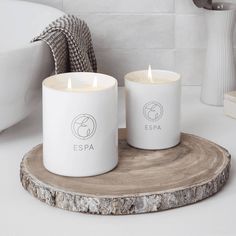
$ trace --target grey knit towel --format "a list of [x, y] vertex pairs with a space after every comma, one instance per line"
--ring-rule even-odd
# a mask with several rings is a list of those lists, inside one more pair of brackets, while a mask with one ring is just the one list
[[44, 41], [48, 44], [52, 51], [55, 63], [55, 74], [67, 72], [75, 72], [86, 71], [88, 72], [97, 71], [97, 66], [96, 59], [92, 43], [91, 35], [87, 24], [83, 21], [72, 15], [64, 15], [50, 24], [41, 34], [33, 39], [32, 42], [40, 40]]

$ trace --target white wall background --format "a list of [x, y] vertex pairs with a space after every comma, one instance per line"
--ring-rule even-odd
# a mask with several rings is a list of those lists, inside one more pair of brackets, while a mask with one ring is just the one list
[[[183, 84], [192, 85], [200, 85], [203, 75], [206, 41], [206, 34], [203, 11], [195, 7], [191, 0], [30, 0], [28, 1], [43, 3], [60, 9], [70, 14], [73, 14], [85, 20], [88, 24], [91, 30], [100, 72], [106, 73], [118, 78], [121, 86], [123, 83], [123, 75], [133, 70], [146, 69], [149, 63], [153, 68], [174, 70], [182, 74]], [[236, 2], [236, 0], [231, 0], [231, 2]]]

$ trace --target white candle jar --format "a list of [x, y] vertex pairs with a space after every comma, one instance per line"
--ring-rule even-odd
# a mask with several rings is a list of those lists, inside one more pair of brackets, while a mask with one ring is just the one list
[[79, 73], [69, 73], [52, 76], [43, 81], [43, 162], [46, 169], [53, 173], [65, 176], [80, 177], [98, 175], [112, 170], [118, 164], [118, 139], [117, 104], [117, 81], [113, 78], [106, 75], [95, 73], [77, 72]]
[[127, 137], [127, 141], [131, 146], [142, 149], [154, 150], [170, 148], [177, 145], [180, 141], [180, 108], [181, 86], [180, 75], [174, 72], [159, 70], [153, 70], [150, 80], [147, 71], [138, 71], [129, 73], [125, 77], [126, 99], [126, 117]]

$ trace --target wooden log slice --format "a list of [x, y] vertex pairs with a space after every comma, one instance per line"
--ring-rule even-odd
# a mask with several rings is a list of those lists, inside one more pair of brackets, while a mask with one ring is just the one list
[[119, 144], [119, 164], [115, 170], [99, 176], [82, 178], [73, 178], [56, 175], [49, 172], [44, 168], [42, 160], [42, 145], [38, 145], [25, 155], [21, 163], [20, 176], [23, 187], [35, 197], [44, 202], [52, 206], [76, 212], [107, 215], [116, 215], [146, 213], [160, 211], [192, 204], [209, 197], [218, 192], [226, 182], [229, 177], [230, 165], [230, 154], [223, 148], [205, 139], [189, 134], [182, 134], [180, 145], [170, 149], [158, 151], [139, 150], [129, 146], [125, 140], [125, 131], [121, 129]]

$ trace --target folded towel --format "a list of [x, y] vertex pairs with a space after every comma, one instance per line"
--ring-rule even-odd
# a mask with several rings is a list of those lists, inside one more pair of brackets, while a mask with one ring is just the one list
[[41, 34], [33, 39], [32, 42], [42, 40], [48, 44], [52, 51], [55, 63], [55, 74], [67, 72], [75, 72], [86, 71], [88, 72], [97, 71], [97, 65], [90, 32], [87, 24], [83, 21], [74, 16], [70, 15], [65, 15], [50, 24]]

